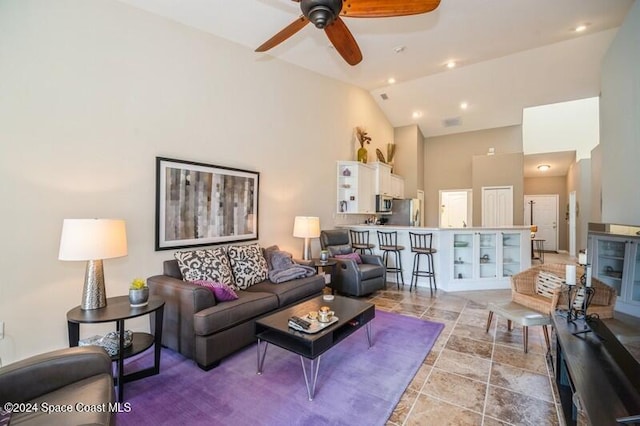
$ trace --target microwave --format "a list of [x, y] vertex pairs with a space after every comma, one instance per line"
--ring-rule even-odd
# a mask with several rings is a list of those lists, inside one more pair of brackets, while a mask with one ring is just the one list
[[391, 196], [383, 195], [376, 195], [376, 212], [379, 213], [391, 213], [392, 209], [393, 199]]

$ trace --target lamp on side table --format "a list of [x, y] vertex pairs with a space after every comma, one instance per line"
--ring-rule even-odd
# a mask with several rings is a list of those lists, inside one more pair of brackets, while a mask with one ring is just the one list
[[126, 229], [124, 220], [108, 219], [64, 219], [59, 252], [59, 260], [72, 261], [87, 261], [81, 306], [82, 311], [102, 308], [107, 305], [102, 259], [122, 257], [127, 255]]
[[320, 235], [320, 231], [319, 218], [317, 217], [296, 216], [295, 218], [293, 234], [294, 237], [304, 238], [303, 253], [303, 260], [311, 260], [311, 251], [310, 238], [318, 238]]

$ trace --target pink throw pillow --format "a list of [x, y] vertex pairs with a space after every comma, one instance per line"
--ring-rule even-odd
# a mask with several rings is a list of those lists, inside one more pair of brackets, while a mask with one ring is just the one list
[[362, 260], [359, 254], [355, 252], [352, 252], [354, 253], [336, 255], [333, 257], [340, 259], [349, 259], [353, 260], [358, 264], [362, 264]]
[[226, 284], [212, 281], [200, 280], [192, 281], [192, 283], [206, 288], [210, 289], [214, 295], [215, 299], [219, 302], [229, 301], [238, 299], [238, 296], [233, 289]]

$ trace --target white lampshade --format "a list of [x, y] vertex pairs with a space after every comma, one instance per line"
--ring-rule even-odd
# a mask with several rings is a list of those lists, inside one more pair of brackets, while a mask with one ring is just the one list
[[107, 303], [103, 266], [103, 259], [115, 258], [127, 255], [126, 229], [124, 220], [106, 219], [64, 219], [59, 251], [59, 259], [67, 261], [87, 261], [81, 306], [83, 310], [99, 309], [105, 307]]
[[314, 217], [296, 216], [295, 218], [293, 234], [294, 237], [304, 238], [303, 247], [303, 260], [311, 260], [311, 248], [310, 239], [320, 237], [320, 226], [318, 217]]
[[294, 237], [307, 238], [316, 238], [320, 236], [320, 230], [319, 217], [314, 217], [296, 216], [295, 218], [293, 234]]
[[59, 251], [59, 260], [82, 261], [115, 258], [127, 255], [127, 245], [125, 221], [113, 219], [64, 219]]

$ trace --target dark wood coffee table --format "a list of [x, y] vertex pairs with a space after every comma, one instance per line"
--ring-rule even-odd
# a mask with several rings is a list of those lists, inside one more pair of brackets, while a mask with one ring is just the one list
[[[258, 375], [262, 373], [267, 348], [269, 343], [277, 346], [299, 355], [305, 380], [309, 401], [313, 400], [320, 363], [321, 355], [338, 343], [365, 325], [369, 347], [372, 347], [371, 330], [371, 321], [375, 316], [375, 306], [370, 303], [335, 295], [333, 301], [326, 301], [320, 296], [266, 316], [256, 321], [257, 352], [258, 360]], [[293, 316], [304, 317], [311, 311], [317, 311], [322, 306], [329, 306], [339, 318], [337, 322], [314, 334], [297, 331], [288, 326], [288, 319]], [[305, 358], [310, 361], [310, 368], [308, 372], [305, 363]]]

